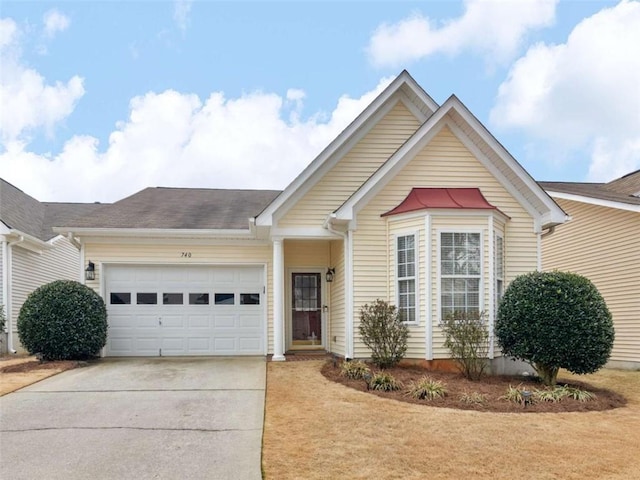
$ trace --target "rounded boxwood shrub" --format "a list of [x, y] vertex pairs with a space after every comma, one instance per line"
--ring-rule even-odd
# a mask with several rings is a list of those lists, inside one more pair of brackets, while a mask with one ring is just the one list
[[106, 343], [107, 333], [107, 316], [105, 304], [102, 298], [91, 289], [75, 281], [59, 280], [45, 285], [32, 292], [24, 303], [20, 311], [17, 324], [20, 341], [27, 351], [33, 354], [39, 353], [44, 360], [84, 359], [95, 356]]
[[495, 327], [496, 335], [504, 354], [529, 362], [546, 385], [555, 385], [558, 369], [563, 368], [577, 374], [593, 373], [605, 365], [609, 358], [614, 340], [614, 329], [611, 315], [601, 295], [590, 280], [575, 273], [556, 272], [535, 272], [517, 277], [508, 287], [500, 304]]

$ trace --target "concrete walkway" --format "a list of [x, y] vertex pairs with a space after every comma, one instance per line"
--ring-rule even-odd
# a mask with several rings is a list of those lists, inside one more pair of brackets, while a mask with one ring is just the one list
[[88, 367], [68, 371], [0, 398], [0, 469], [2, 477], [14, 480], [39, 478], [54, 479], [261, 479], [261, 444], [264, 411], [266, 364], [264, 358], [247, 358], [189, 358], [107, 359]]

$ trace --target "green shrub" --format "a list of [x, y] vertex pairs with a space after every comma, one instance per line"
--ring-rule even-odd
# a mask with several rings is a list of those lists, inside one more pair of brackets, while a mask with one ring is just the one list
[[467, 404], [476, 404], [481, 405], [487, 403], [487, 396], [476, 392], [469, 393], [465, 392], [460, 395], [459, 402]]
[[402, 320], [396, 307], [382, 300], [378, 299], [373, 305], [364, 305], [361, 309], [359, 330], [363, 343], [372, 350], [372, 362], [380, 368], [388, 368], [397, 364], [404, 356], [407, 350], [408, 328]]
[[431, 400], [444, 397], [447, 393], [445, 385], [440, 381], [435, 380], [425, 376], [415, 382], [411, 383], [407, 394], [413, 398], [418, 399], [424, 399]]
[[107, 317], [105, 304], [101, 297], [89, 288], [75, 281], [59, 280], [45, 285], [32, 292], [24, 303], [20, 311], [17, 323], [19, 338], [26, 350], [33, 354], [38, 353], [45, 360], [83, 359], [95, 356], [106, 343], [107, 333]]
[[480, 379], [488, 365], [489, 337], [488, 327], [483, 314], [476, 312], [456, 311], [445, 316], [441, 325], [445, 338], [444, 346], [449, 349], [452, 357], [457, 363], [459, 368], [466, 378], [473, 380]]
[[595, 399], [596, 395], [588, 391], [566, 385], [557, 388], [564, 389], [566, 397], [582, 402], [590, 401]]
[[346, 361], [341, 364], [340, 371], [341, 375], [354, 380], [360, 380], [364, 379], [367, 374], [370, 374], [370, 370], [368, 366], [363, 361], [357, 360], [352, 361]]
[[594, 285], [586, 278], [576, 274], [561, 272], [534, 272], [516, 278], [508, 287], [500, 304], [496, 322], [496, 335], [504, 354], [529, 362], [533, 366], [544, 383], [549, 386], [555, 385], [559, 368], [564, 368], [576, 374], [593, 373], [605, 365], [610, 355], [614, 339], [614, 331], [611, 315], [602, 297]]
[[379, 372], [372, 375], [371, 379], [369, 380], [368, 387], [372, 390], [389, 391], [393, 391], [398, 390], [402, 388], [402, 384], [395, 379], [392, 375], [386, 372]]
[[575, 387], [571, 387], [567, 385], [558, 385], [554, 387], [540, 390], [535, 390], [534, 396], [537, 400], [542, 401], [558, 402], [565, 398], [571, 398], [583, 402], [594, 400], [595, 395], [587, 391]]

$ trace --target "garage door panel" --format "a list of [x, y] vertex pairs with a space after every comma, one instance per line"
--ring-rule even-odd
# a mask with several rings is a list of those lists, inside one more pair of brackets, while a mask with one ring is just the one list
[[[266, 319], [262, 297], [264, 272], [262, 267], [138, 266], [106, 266], [106, 300], [115, 297], [114, 304], [108, 304], [109, 324], [107, 355], [121, 356], [196, 355], [264, 355], [264, 323]], [[138, 304], [139, 300], [148, 304]]]

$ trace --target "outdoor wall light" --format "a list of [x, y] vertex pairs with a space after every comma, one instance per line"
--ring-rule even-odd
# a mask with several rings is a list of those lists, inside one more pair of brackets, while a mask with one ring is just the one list
[[328, 268], [327, 272], [326, 273], [326, 282], [330, 283], [333, 282], [335, 273], [335, 268]]
[[85, 279], [88, 280], [94, 280], [95, 278], [95, 264], [89, 260], [87, 268], [85, 270]]

